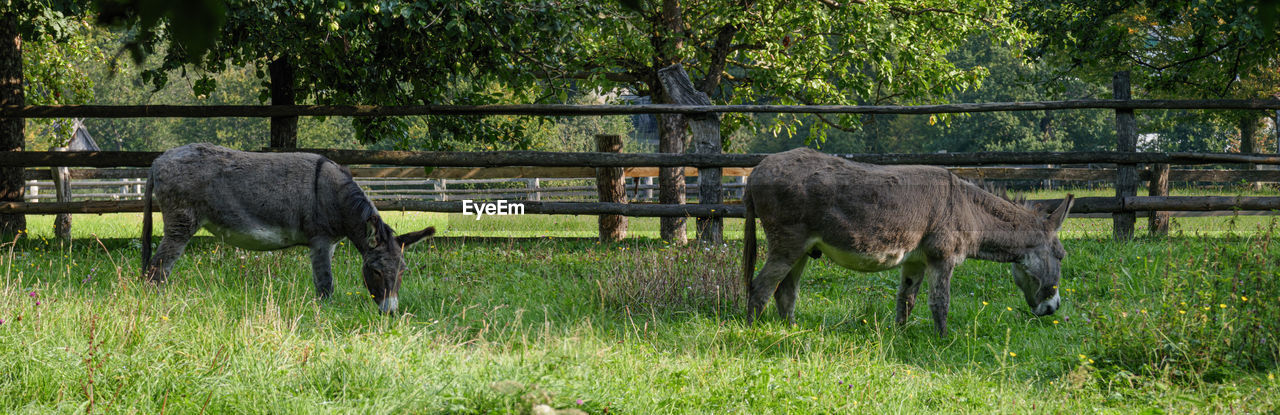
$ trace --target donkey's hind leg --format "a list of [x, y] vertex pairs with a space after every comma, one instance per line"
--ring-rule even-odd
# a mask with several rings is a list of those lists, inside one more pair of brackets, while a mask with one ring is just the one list
[[165, 283], [176, 260], [183, 252], [190, 239], [199, 229], [199, 223], [193, 211], [188, 210], [163, 211], [164, 229], [164, 235], [148, 267], [146, 274], [149, 281], [157, 283]]
[[917, 294], [925, 275], [926, 264], [922, 261], [913, 261], [909, 260], [902, 265], [901, 270], [901, 284], [898, 291], [895, 323], [900, 326], [906, 324], [910, 314], [916, 303]]
[[790, 324], [795, 325], [794, 311], [797, 294], [796, 288], [799, 280], [805, 269], [809, 256], [801, 256], [788, 272], [783, 280], [779, 283], [777, 288], [774, 293], [775, 303], [779, 316]]
[[[759, 273], [751, 282], [749, 287], [750, 293], [748, 301], [748, 321], [751, 322], [762, 312], [770, 297], [778, 289], [781, 282], [785, 280], [799, 260], [804, 256], [804, 252], [799, 250], [784, 250], [773, 247], [779, 245], [772, 245], [767, 260]], [[789, 294], [794, 298], [794, 281]]]

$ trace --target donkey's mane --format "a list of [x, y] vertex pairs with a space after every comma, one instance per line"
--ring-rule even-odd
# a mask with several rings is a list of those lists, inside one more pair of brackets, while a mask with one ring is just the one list
[[1022, 193], [1015, 193], [1011, 195], [1005, 185], [987, 181], [980, 179], [973, 179], [968, 181], [983, 190], [1013, 204], [1024, 208], [1030, 211], [1035, 212], [1039, 210], [1038, 205], [1028, 200], [1026, 194]]
[[359, 223], [367, 223], [371, 220], [375, 220], [375, 236], [378, 241], [390, 241], [394, 236], [394, 232], [386, 223], [382, 221], [375, 207], [371, 201], [355, 181], [348, 169], [340, 166], [345, 178], [340, 190], [341, 202], [345, 204], [344, 208], [351, 217], [359, 218]]

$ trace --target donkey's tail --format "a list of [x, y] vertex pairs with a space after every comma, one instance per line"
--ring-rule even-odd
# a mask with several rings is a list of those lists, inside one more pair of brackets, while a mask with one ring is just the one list
[[149, 173], [145, 188], [144, 199], [143, 222], [143, 227], [141, 237], [141, 249], [142, 259], [141, 266], [144, 277], [147, 272], [151, 257], [152, 221], [152, 200], [154, 176]]
[[744, 241], [743, 270], [744, 290], [749, 301], [751, 288], [751, 284], [755, 271], [755, 264], [757, 256], [757, 249], [755, 217], [754, 209], [751, 200], [749, 190], [744, 190], [743, 199], [743, 204], [745, 208]]

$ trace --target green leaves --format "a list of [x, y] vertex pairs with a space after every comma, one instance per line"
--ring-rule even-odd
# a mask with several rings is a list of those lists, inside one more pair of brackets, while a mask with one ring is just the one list
[[161, 33], [167, 33], [174, 48], [180, 49], [197, 63], [212, 46], [226, 18], [226, 5], [224, 0], [197, 0], [175, 1], [143, 0], [94, 0], [98, 22], [105, 25], [134, 28], [141, 33], [127, 47], [136, 63], [141, 63], [146, 51], [140, 44], [149, 41]]

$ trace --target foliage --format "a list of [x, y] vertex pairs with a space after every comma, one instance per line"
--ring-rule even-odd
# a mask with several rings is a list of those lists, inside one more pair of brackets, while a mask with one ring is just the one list
[[[286, 62], [294, 68], [297, 101], [318, 104], [492, 104], [507, 99], [528, 102], [537, 91], [532, 72], [519, 66], [510, 49], [512, 42], [537, 42], [541, 45], [566, 44], [556, 38], [559, 27], [572, 23], [556, 19], [566, 16], [541, 13], [543, 6], [535, 2], [461, 2], [447, 1], [379, 3], [352, 1], [301, 0], [281, 2], [235, 2], [228, 4], [226, 26], [206, 57], [194, 56], [179, 48], [168, 48], [160, 65], [142, 73], [144, 80], [157, 88], [166, 85], [170, 72], [193, 64], [209, 75], [234, 66], [252, 66], [264, 83], [256, 95], [261, 103], [269, 98], [268, 66], [273, 62]], [[521, 148], [519, 124], [462, 122], [457, 119], [432, 118], [431, 124], [442, 123], [440, 131], [490, 142], [516, 139], [515, 146]], [[413, 128], [404, 118], [354, 118], [353, 129], [359, 141], [369, 143], [385, 138], [405, 145]], [[198, 94], [206, 94], [218, 86], [207, 74], [195, 83]], [[495, 27], [517, 34], [505, 38], [494, 36]], [[536, 48], [519, 48], [515, 52], [543, 54]], [[440, 147], [429, 138], [419, 146]], [[148, 47], [160, 44], [153, 40]]]
[[[23, 65], [25, 84], [25, 97], [27, 105], [57, 105], [80, 104], [91, 102], [95, 99], [95, 87], [98, 79], [93, 69], [98, 63], [108, 60], [107, 53], [100, 45], [98, 38], [101, 33], [90, 26], [88, 22], [74, 19], [64, 19], [68, 26], [60, 26], [58, 34], [38, 34], [24, 42]], [[40, 150], [65, 145], [70, 138], [72, 123], [56, 119], [28, 119], [26, 131], [28, 148]]]
[[[657, 84], [655, 71], [672, 63], [683, 63], [698, 88], [720, 103], [835, 104], [911, 104], [931, 102], [952, 91], [974, 87], [986, 73], [985, 68], [959, 68], [946, 59], [946, 54], [971, 36], [986, 34], [992, 42], [1017, 42], [1025, 33], [1003, 13], [1010, 5], [997, 1], [925, 2], [847, 2], [714, 1], [685, 3], [652, 1], [601, 8], [595, 25], [585, 26], [573, 43], [579, 46], [571, 64], [554, 72], [562, 77], [581, 79], [606, 89], [623, 86], [639, 95], [655, 95]], [[857, 116], [822, 120], [813, 131], [819, 142], [830, 126], [854, 131], [859, 127]], [[815, 119], [784, 116], [768, 118], [775, 133]], [[726, 115], [724, 125], [726, 136], [757, 119], [742, 115]]]
[[[864, 117], [862, 128], [856, 131], [835, 131], [828, 133], [825, 142], [814, 143], [826, 151], [840, 153], [885, 152], [929, 152], [1038, 151], [1102, 150], [1114, 148], [1114, 121], [1111, 111], [1092, 110], [1088, 111], [1030, 111], [944, 115], [879, 115]], [[1056, 72], [1053, 67], [1026, 61], [1017, 46], [997, 43], [986, 37], [974, 37], [948, 54], [947, 59], [959, 68], [984, 71], [989, 74], [978, 84], [966, 90], [947, 93], [941, 99], [947, 102], [1014, 102], [1089, 97], [1101, 94], [1105, 89], [1071, 78], [1049, 80]], [[812, 142], [810, 128], [802, 125], [777, 137], [758, 136], [750, 148], [755, 152], [775, 152]], [[1053, 84], [1058, 89], [1046, 88], [1044, 84]]]
[[124, 50], [129, 51], [135, 63], [142, 63], [151, 52], [155, 41], [166, 35], [172, 48], [183, 50], [183, 54], [201, 60], [221, 29], [226, 17], [226, 0], [149, 1], [145, 0], [93, 0], [98, 22], [106, 26], [129, 27], [135, 30], [135, 35], [124, 43]]
[[[1061, 76], [1076, 76], [1096, 85], [1106, 85], [1115, 70], [1132, 70], [1135, 98], [1226, 98], [1247, 99], [1276, 97], [1280, 92], [1280, 59], [1273, 42], [1279, 29], [1274, 25], [1275, 2], [1251, 0], [1199, 1], [1186, 0], [1117, 2], [1090, 0], [1055, 1], [1027, 0], [1018, 4], [1017, 15], [1038, 37], [1029, 54], [1065, 72]], [[1271, 115], [1262, 111], [1208, 112], [1217, 130], [1230, 130], [1246, 119], [1251, 121]], [[1212, 151], [1224, 151], [1220, 146]]]

